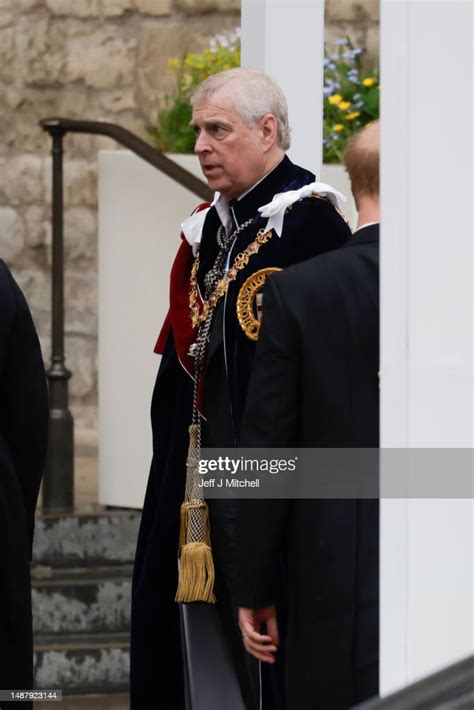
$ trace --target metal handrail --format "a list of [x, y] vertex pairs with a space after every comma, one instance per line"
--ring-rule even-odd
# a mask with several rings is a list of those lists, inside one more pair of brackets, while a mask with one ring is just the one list
[[48, 454], [44, 475], [42, 504], [45, 511], [58, 510], [71, 510], [74, 506], [74, 461], [73, 418], [69, 408], [68, 383], [72, 373], [65, 367], [64, 348], [64, 245], [63, 236], [64, 228], [63, 205], [63, 138], [68, 133], [83, 133], [110, 137], [204, 200], [210, 201], [212, 193], [204, 182], [171, 160], [127, 129], [111, 123], [54, 117], [41, 120], [39, 126], [52, 137], [52, 353], [51, 366], [47, 372], [49, 386], [50, 418]]
[[123, 127], [107, 122], [91, 121], [62, 118], [46, 118], [40, 121], [40, 125], [44, 130], [53, 135], [59, 132], [65, 133], [80, 133], [107, 136], [124, 146], [165, 174], [198, 196], [207, 201], [212, 199], [212, 193], [206, 183], [167, 157], [160, 151], [147, 143], [139, 137]]

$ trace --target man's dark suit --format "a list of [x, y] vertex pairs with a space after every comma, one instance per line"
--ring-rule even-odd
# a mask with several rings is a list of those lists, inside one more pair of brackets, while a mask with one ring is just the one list
[[[379, 443], [379, 225], [362, 228], [344, 247], [293, 267], [268, 279], [263, 299], [263, 318], [239, 445], [249, 447], [377, 447]], [[287, 710], [342, 710], [378, 691], [378, 500], [255, 500], [246, 502], [241, 520], [241, 566], [238, 598], [241, 607], [262, 608], [275, 603], [277, 568], [280, 550], [287, 550], [290, 613], [286, 650]]]
[[[33, 687], [33, 663], [30, 576], [29, 566], [33, 536], [35, 508], [47, 449], [48, 405], [46, 380], [39, 342], [26, 300], [5, 263], [0, 260], [0, 689], [29, 689]], [[32, 707], [31, 703], [14, 703], [20, 708]]]

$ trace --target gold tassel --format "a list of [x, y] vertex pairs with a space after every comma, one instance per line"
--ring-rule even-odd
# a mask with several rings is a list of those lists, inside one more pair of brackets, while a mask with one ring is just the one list
[[189, 507], [187, 503], [182, 503], [180, 510], [180, 522], [179, 545], [179, 554], [181, 557], [181, 552], [183, 548], [186, 543], [187, 538], [188, 526], [189, 514], [188, 509]]
[[200, 601], [210, 603], [215, 603], [216, 599], [213, 590], [215, 574], [211, 548], [203, 542], [192, 542], [184, 545], [181, 551], [179, 574], [179, 582], [176, 597], [176, 601], [180, 603], [186, 603]]
[[198, 424], [192, 424], [189, 428], [190, 443], [186, 465], [187, 469], [185, 501], [181, 504], [180, 515], [179, 550], [180, 558], [178, 587], [175, 600], [181, 603], [200, 601], [211, 603], [216, 601], [213, 591], [215, 573], [210, 543], [209, 512], [208, 507], [202, 497], [202, 491], [199, 487], [199, 428]]

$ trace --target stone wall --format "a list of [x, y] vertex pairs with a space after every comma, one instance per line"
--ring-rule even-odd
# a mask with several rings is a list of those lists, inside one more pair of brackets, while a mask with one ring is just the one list
[[[37, 125], [41, 118], [55, 115], [116, 122], [143, 136], [145, 124], [153, 119], [158, 103], [174, 83], [166, 71], [167, 59], [187, 49], [196, 52], [207, 46], [210, 36], [231, 30], [240, 23], [240, 0], [0, 0], [0, 257], [8, 262], [27, 295], [41, 338], [45, 360], [49, 363], [51, 234], [50, 221], [51, 187], [50, 142]], [[109, 139], [69, 135], [65, 141], [65, 156], [66, 364], [75, 373], [69, 385], [77, 428], [95, 428], [97, 416], [97, 233], [96, 150], [115, 146]], [[347, 34], [374, 54], [378, 48], [378, 0], [327, 0], [327, 35], [329, 39]]]

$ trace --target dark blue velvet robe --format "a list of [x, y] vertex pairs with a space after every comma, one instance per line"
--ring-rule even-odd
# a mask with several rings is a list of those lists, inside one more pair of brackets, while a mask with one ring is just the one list
[[[193, 381], [177, 359], [172, 330], [169, 335], [158, 374], [152, 401], [153, 455], [136, 553], [132, 598], [131, 672], [131, 710], [182, 710], [184, 706], [184, 687], [178, 606], [174, 601], [177, 585], [177, 559], [180, 505], [184, 497], [185, 465], [188, 443], [188, 427], [191, 421]], [[340, 246], [350, 237], [349, 227], [327, 199], [306, 198], [293, 205], [286, 215], [282, 236], [274, 235], [239, 273], [235, 281], [230, 284], [225, 301], [216, 314], [213, 329], [225, 329], [226, 391], [222, 391], [221, 382], [215, 383], [210, 374], [215, 363], [209, 361], [204, 386], [204, 400], [213, 403], [218, 397], [227, 400], [232, 414], [232, 439], [237, 440], [256, 343], [246, 337], [237, 320], [236, 305], [239, 290], [249, 276], [260, 269], [271, 267], [284, 268]], [[246, 196], [233, 205], [238, 225], [255, 216], [254, 222], [239, 235], [231, 251], [230, 262], [252, 242], [267, 220], [258, 216], [258, 208], [271, 201], [276, 193], [296, 189], [315, 180], [313, 174], [293, 164], [286, 158]], [[203, 278], [214, 262], [217, 252], [216, 233], [221, 221], [213, 207], [206, 216], [200, 250], [199, 284], [203, 293]], [[218, 418], [210, 416], [210, 435], [215, 445], [228, 446], [227, 435], [221, 435]], [[223, 360], [223, 350], [216, 347], [217, 371]], [[229, 550], [230, 568], [235, 560]]]

